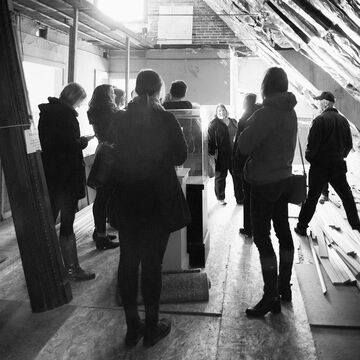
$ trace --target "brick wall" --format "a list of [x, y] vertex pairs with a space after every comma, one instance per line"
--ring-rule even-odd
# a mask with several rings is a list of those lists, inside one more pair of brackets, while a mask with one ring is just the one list
[[149, 28], [148, 36], [156, 41], [157, 38], [159, 6], [175, 6], [177, 5], [182, 6], [189, 5], [193, 6], [193, 21], [192, 44], [199, 45], [223, 45], [235, 43], [239, 43], [239, 39], [235, 35], [233, 31], [223, 22], [219, 16], [215, 14], [211, 8], [202, 0], [148, 0]]

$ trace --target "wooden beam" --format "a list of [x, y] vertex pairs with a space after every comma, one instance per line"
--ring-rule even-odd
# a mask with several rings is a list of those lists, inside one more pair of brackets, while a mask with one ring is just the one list
[[126, 52], [125, 71], [125, 85], [126, 103], [127, 105], [130, 99], [129, 87], [130, 73], [130, 40], [128, 36], [126, 39]]
[[0, 109], [0, 152], [16, 233], [20, 253], [31, 307], [34, 312], [45, 311], [62, 305], [69, 302], [72, 298], [70, 286], [65, 276], [57, 237], [52, 216], [49, 198], [42, 165], [40, 152], [27, 149], [24, 131], [30, 129], [30, 114], [28, 108], [27, 95], [20, 58], [16, 46], [16, 40], [7, 5], [7, 0], [0, 0]]
[[76, 63], [77, 47], [78, 25], [79, 12], [77, 8], [74, 8], [74, 13], [73, 24], [70, 28], [69, 37], [69, 44], [68, 65], [68, 83], [75, 82], [76, 74]]

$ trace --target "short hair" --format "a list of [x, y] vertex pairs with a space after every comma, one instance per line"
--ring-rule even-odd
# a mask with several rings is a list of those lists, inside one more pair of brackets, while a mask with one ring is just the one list
[[177, 98], [184, 98], [187, 90], [187, 86], [185, 82], [181, 80], [176, 80], [171, 83], [170, 92], [171, 96]]
[[288, 89], [288, 80], [286, 72], [282, 68], [278, 67], [270, 67], [267, 71], [262, 82], [261, 89], [261, 94], [264, 99], [276, 93], [286, 92]]
[[151, 69], [143, 69], [145, 70], [141, 70], [137, 76], [136, 81], [136, 85], [135, 90], [138, 95], [147, 95], [151, 96], [160, 91], [163, 83], [161, 78], [159, 74], [153, 70]]
[[253, 93], [247, 93], [246, 95], [245, 93], [244, 102], [245, 102], [250, 106], [251, 106], [255, 105], [257, 97], [257, 95]]
[[125, 92], [123, 92], [125, 91], [116, 87], [114, 87], [115, 98], [115, 102], [117, 106], [119, 106], [122, 99], [124, 99]]
[[59, 98], [68, 104], [72, 106], [73, 106], [77, 103], [84, 100], [87, 96], [85, 91], [82, 86], [77, 83], [69, 83], [69, 84], [65, 86], [61, 93]]

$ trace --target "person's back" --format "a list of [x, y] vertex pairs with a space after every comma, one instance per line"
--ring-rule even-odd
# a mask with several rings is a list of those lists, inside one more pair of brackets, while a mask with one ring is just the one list
[[307, 149], [305, 154], [306, 158], [309, 162], [325, 162], [341, 160], [347, 156], [352, 147], [352, 140], [350, 128], [347, 119], [340, 114], [335, 108], [327, 108], [324, 112], [317, 116], [313, 121], [309, 135]]
[[[296, 104], [296, 97], [291, 93], [286, 92], [273, 95], [265, 99], [262, 108], [255, 112], [247, 122], [252, 123], [251, 132], [246, 127], [239, 139], [239, 149], [244, 154], [251, 154], [246, 164], [246, 177], [249, 182], [254, 183], [263, 183], [270, 182], [290, 177], [292, 169], [292, 162], [295, 148], [297, 131], [297, 117], [294, 108]], [[261, 146], [257, 145], [261, 142]]]
[[132, 221], [140, 221], [150, 223], [159, 220], [163, 204], [160, 200], [163, 196], [164, 182], [173, 166], [182, 164], [185, 160], [187, 155], [186, 148], [178, 123], [173, 115], [159, 108], [151, 112], [147, 117], [145, 123], [136, 121], [141, 117], [142, 108], [141, 99], [130, 102], [127, 111], [118, 114], [115, 119], [116, 129], [115, 136], [112, 140], [116, 145], [117, 162], [119, 165], [118, 172], [114, 174], [118, 184], [121, 184], [121, 191], [117, 192], [121, 220]]

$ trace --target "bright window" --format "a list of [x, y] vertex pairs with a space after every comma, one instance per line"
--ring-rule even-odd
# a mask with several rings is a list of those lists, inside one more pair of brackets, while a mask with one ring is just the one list
[[134, 23], [145, 22], [145, 0], [98, 0], [97, 5], [100, 10], [109, 16], [118, 21], [124, 23]]

